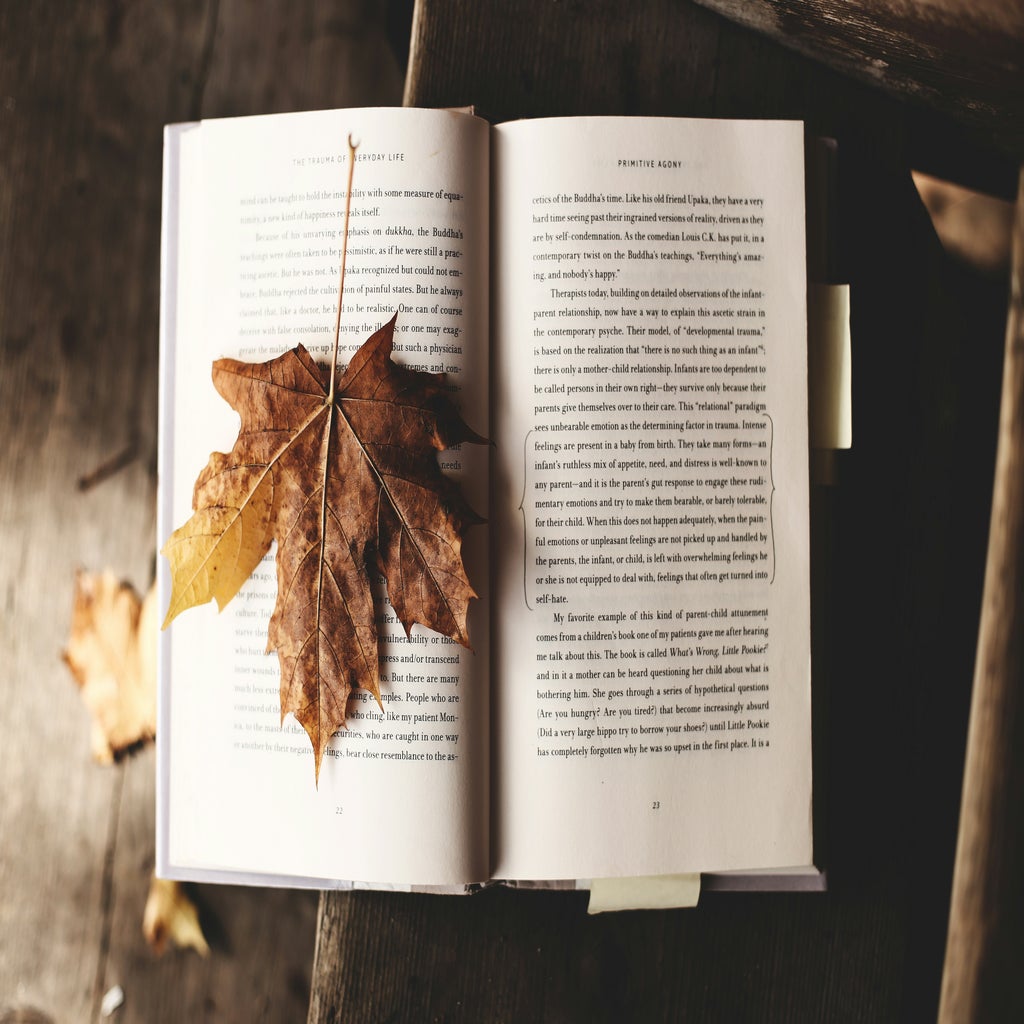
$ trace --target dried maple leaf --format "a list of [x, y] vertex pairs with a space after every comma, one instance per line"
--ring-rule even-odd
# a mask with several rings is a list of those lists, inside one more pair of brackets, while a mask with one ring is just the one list
[[215, 599], [223, 609], [276, 539], [278, 595], [268, 634], [268, 651], [277, 650], [281, 668], [281, 714], [293, 713], [311, 737], [317, 774], [330, 736], [345, 725], [345, 707], [356, 687], [368, 689], [380, 704], [378, 643], [368, 565], [373, 564], [386, 579], [389, 600], [407, 632], [416, 621], [469, 647], [466, 620], [469, 600], [476, 596], [465, 574], [461, 556], [462, 531], [480, 520], [437, 464], [436, 453], [464, 441], [483, 442], [462, 420], [444, 392], [442, 377], [398, 366], [391, 359], [395, 317], [358, 349], [331, 398], [329, 378], [301, 345], [266, 363], [252, 364], [223, 358], [213, 365], [214, 386], [242, 418], [239, 435], [230, 454], [214, 453], [195, 484], [192, 519], [172, 534], [163, 550], [171, 566], [173, 588], [165, 626], [183, 609]]
[[176, 881], [161, 879], [154, 876], [151, 881], [143, 917], [143, 933], [148, 943], [157, 955], [162, 954], [168, 940], [180, 948], [191, 947], [203, 956], [209, 954], [209, 948], [201, 927], [196, 907], [180, 883]]
[[70, 635], [63, 656], [81, 690], [82, 697], [93, 717], [92, 740], [93, 757], [102, 763], [109, 763], [128, 748], [154, 737], [156, 725], [156, 640], [155, 591], [152, 587], [142, 603], [134, 589], [108, 571], [101, 574], [77, 572]]

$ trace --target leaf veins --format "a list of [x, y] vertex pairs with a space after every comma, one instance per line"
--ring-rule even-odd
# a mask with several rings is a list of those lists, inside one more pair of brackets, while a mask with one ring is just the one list
[[184, 609], [215, 599], [221, 609], [231, 600], [276, 539], [278, 595], [268, 632], [268, 652], [277, 650], [281, 669], [281, 718], [292, 712], [312, 739], [317, 777], [328, 740], [345, 724], [345, 710], [351, 692], [361, 686], [380, 702], [378, 640], [368, 566], [374, 567], [386, 580], [389, 601], [407, 632], [417, 622], [469, 647], [466, 623], [469, 600], [475, 596], [461, 559], [463, 529], [481, 521], [437, 464], [436, 453], [464, 441], [483, 442], [462, 420], [445, 394], [441, 377], [396, 365], [391, 359], [394, 317], [357, 351], [329, 400], [329, 380], [302, 345], [260, 365], [222, 358], [212, 367], [215, 387], [241, 417], [240, 433], [230, 453], [214, 453], [195, 484], [192, 518], [170, 536], [163, 550], [172, 570], [172, 594], [164, 626]]

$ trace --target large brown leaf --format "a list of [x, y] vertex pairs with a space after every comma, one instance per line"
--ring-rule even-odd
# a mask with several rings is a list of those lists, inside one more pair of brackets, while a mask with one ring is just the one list
[[163, 550], [171, 565], [173, 585], [165, 626], [183, 609], [215, 599], [223, 609], [277, 539], [278, 598], [268, 631], [268, 652], [277, 650], [281, 668], [281, 714], [293, 713], [313, 741], [317, 776], [329, 738], [345, 724], [345, 708], [352, 690], [363, 686], [380, 702], [378, 641], [368, 566], [375, 566], [386, 580], [389, 600], [407, 632], [416, 621], [469, 647], [466, 625], [468, 601], [475, 596], [461, 561], [463, 528], [480, 520], [437, 465], [436, 452], [462, 442], [482, 440], [464, 424], [444, 392], [441, 377], [396, 365], [391, 359], [394, 318], [361, 346], [338, 384], [334, 401], [328, 400], [329, 378], [301, 345], [268, 362], [257, 365], [223, 358], [213, 365], [214, 386], [241, 416], [240, 433], [230, 454], [214, 453], [195, 484], [192, 519], [172, 534]]

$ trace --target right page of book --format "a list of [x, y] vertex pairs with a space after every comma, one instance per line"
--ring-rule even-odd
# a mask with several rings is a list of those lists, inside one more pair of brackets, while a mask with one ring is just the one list
[[802, 124], [797, 123], [576, 117], [497, 126], [492, 151], [494, 217], [492, 427], [496, 453], [492, 516], [497, 590], [494, 611], [495, 728], [494, 875], [505, 879], [585, 878], [804, 865], [811, 862], [811, 785], [807, 392]]
[[[210, 382], [212, 361], [226, 356], [260, 364], [301, 343], [314, 359], [329, 363], [338, 322], [341, 369], [359, 346], [397, 312], [394, 363], [442, 373], [466, 421], [487, 432], [488, 125], [464, 114], [392, 108], [305, 112], [210, 121], [170, 134], [166, 176], [159, 542], [190, 516], [194, 482], [215, 451], [230, 452], [239, 430], [239, 417]], [[488, 663], [486, 533], [473, 528], [462, 548], [470, 578], [484, 596], [469, 612], [473, 651], [417, 624], [406, 636], [371, 552], [363, 585], [375, 586], [381, 705], [363, 688], [348, 697], [345, 728], [334, 734], [317, 773], [311, 739], [292, 713], [284, 714], [279, 654], [267, 651], [269, 626], [279, 598], [276, 543], [221, 614], [213, 602], [186, 611], [161, 633], [157, 868], [167, 877], [329, 887], [337, 880], [393, 885], [457, 886], [485, 880], [488, 868]], [[329, 508], [320, 485], [275, 469], [275, 486], [306, 494], [306, 505], [340, 524], [329, 531], [296, 515], [293, 530], [316, 559], [319, 529], [335, 549], [358, 535], [359, 489], [341, 490], [360, 471], [335, 432]], [[487, 447], [466, 445], [444, 453], [443, 464], [475, 509], [486, 512]], [[348, 137], [360, 141], [353, 171], [344, 299], [337, 311], [349, 168]], [[388, 517], [386, 495], [402, 471], [380, 472], [379, 497], [367, 518]], [[342, 615], [320, 632], [332, 649], [346, 650]], [[159, 559], [162, 616], [172, 594], [170, 563]], [[399, 536], [406, 553], [420, 543], [411, 527]], [[306, 582], [308, 601], [320, 607], [320, 592]], [[328, 557], [325, 575], [347, 571]]]

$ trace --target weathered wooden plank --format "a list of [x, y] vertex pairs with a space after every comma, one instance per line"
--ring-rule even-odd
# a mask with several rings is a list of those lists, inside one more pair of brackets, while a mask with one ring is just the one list
[[119, 983], [126, 997], [117, 1019], [125, 1024], [210, 1019], [247, 1024], [255, 1019], [279, 1021], [300, 1020], [307, 1009], [317, 902], [317, 893], [220, 886], [190, 886], [211, 951], [204, 959], [191, 950], [168, 950], [160, 959], [154, 956], [141, 936], [142, 917], [154, 858], [155, 758], [149, 749], [126, 774], [111, 872], [116, 885], [109, 913], [109, 938], [104, 967], [103, 990]]
[[[948, 893], [986, 514], [983, 482], [992, 458], [998, 373], [998, 338], [999, 284], [971, 280], [941, 253], [906, 173], [940, 121], [919, 126], [907, 105], [688, 4], [573, 4], [444, 4], [419, 0], [405, 102], [433, 106], [469, 104], [493, 119], [588, 112], [803, 118], [812, 130], [839, 139], [840, 279], [851, 281], [854, 319], [855, 447], [843, 460], [831, 531], [836, 558], [829, 568], [832, 648], [824, 664], [828, 843], [833, 892], [823, 899], [718, 897], [691, 913], [638, 914], [587, 922], [579, 895], [553, 893], [491, 893], [463, 900], [360, 893], [323, 895], [309, 1021], [431, 1015], [445, 1019], [510, 1019], [894, 1020], [934, 1015], [941, 969], [941, 929]], [[982, 147], [962, 167], [998, 182], [1004, 166]], [[959, 137], [953, 129], [939, 149], [948, 166], [956, 166]]]
[[[308, 894], [224, 888], [200, 896], [215, 920], [209, 961], [184, 953], [153, 960], [141, 937], [141, 913], [153, 858], [152, 753], [112, 769], [89, 762], [89, 722], [59, 655], [69, 622], [74, 569], [109, 567], [144, 588], [153, 573], [162, 125], [198, 117], [346, 103], [396, 103], [401, 74], [386, 45], [383, 8], [350, 0], [288, 5], [180, 0], [162, 5], [109, 3], [17, 4], [0, 8], [0, 537], [0, 693], [0, 1018], [15, 1008], [35, 1008], [44, 1020], [94, 1020], [103, 991], [117, 981], [127, 992], [122, 1018], [149, 1021], [195, 1019], [217, 1006], [217, 1019], [293, 1018], [305, 1010], [316, 900]], [[76, 481], [113, 457], [123, 468], [81, 493]]]
[[[72, 575], [77, 564], [108, 565], [144, 586], [151, 571], [154, 483], [146, 455], [153, 451], [155, 390], [154, 255], [158, 231], [152, 210], [159, 205], [159, 146], [151, 93], [124, 87], [117, 13], [84, 5], [69, 19], [54, 9], [19, 4], [0, 13], [5, 46], [0, 61], [2, 134], [0, 304], [2, 487], [0, 494], [0, 561], [5, 610], [0, 626], [5, 698], [0, 713], [1, 906], [0, 995], [3, 1004], [34, 1006], [55, 1019], [89, 1020], [95, 1013], [111, 880], [108, 863], [124, 768], [100, 769], [89, 760], [87, 718], [59, 657], [69, 620]], [[139, 454], [118, 476], [84, 494], [75, 488], [78, 476], [128, 445]]]
[[395, 105], [400, 101], [403, 75], [387, 42], [384, 4], [347, 0], [321, 3], [316, 0], [297, 0], [284, 8], [274, 0], [258, 0], [254, 3], [220, 3], [217, 9], [216, 27], [201, 105], [202, 116], [228, 116], [347, 106]]
[[[321, 906], [318, 953], [309, 1018], [311, 1022], [378, 1020], [513, 1021], [667, 1021], [691, 1019], [710, 1022], [815, 1020], [892, 1022], [899, 1017], [901, 958], [891, 956], [889, 942], [900, 930], [898, 902], [881, 894], [848, 894], [821, 898], [724, 895], [707, 899], [698, 912], [639, 912], [587, 917], [585, 895], [576, 893], [492, 891], [466, 898], [360, 892], [325, 894]], [[324, 975], [326, 957], [332, 959], [331, 985]]]
[[1019, 952], [1024, 946], [1024, 884], [1020, 875], [1024, 854], [1024, 176], [1022, 172], [1014, 229], [1011, 299], [1007, 330], [994, 495], [964, 780], [963, 797], [939, 1020], [947, 1024], [961, 1020], [1018, 1021], [1024, 1018], [1024, 996], [1019, 979]]
[[532, 3], [508, 5], [495, 2], [447, 4], [421, 0], [416, 7], [404, 102], [410, 106], [475, 105], [479, 114], [496, 121], [525, 117], [628, 113], [712, 115], [717, 63], [716, 48], [722, 21], [692, 5], [659, 0], [623, 5], [610, 0], [558, 4]]
[[947, 0], [773, 0], [695, 0], [706, 7], [773, 40], [893, 95], [909, 98], [924, 109], [941, 111], [970, 127], [976, 136], [1018, 158], [1024, 155], [1024, 10], [1017, 4]]

